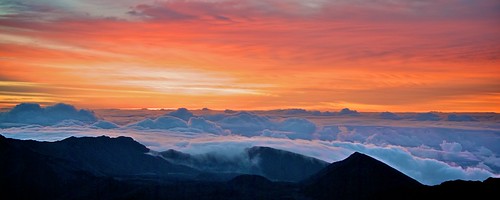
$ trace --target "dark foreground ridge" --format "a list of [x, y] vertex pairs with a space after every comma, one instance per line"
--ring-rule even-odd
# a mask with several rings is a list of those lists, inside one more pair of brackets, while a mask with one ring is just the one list
[[[490, 178], [484, 181], [449, 181], [437, 186], [425, 186], [380, 161], [360, 153], [355, 153], [344, 160], [327, 165], [321, 161], [293, 153], [266, 147], [254, 147], [246, 150], [250, 160], [254, 156], [259, 156], [260, 161], [256, 175], [240, 175], [240, 173], [221, 173], [216, 171], [218, 164], [224, 165], [228, 163], [211, 162], [212, 167], [208, 171], [199, 167], [186, 165], [186, 161], [194, 162], [191, 155], [174, 151], [162, 152], [160, 156], [149, 153], [149, 149], [130, 138], [125, 137], [111, 138], [103, 136], [97, 137], [68, 138], [62, 141], [50, 142], [26, 141], [6, 138], [0, 135], [0, 195], [17, 199], [426, 199], [444, 196], [451, 198], [470, 196], [476, 198], [495, 194], [500, 185], [500, 178]], [[287, 174], [296, 179], [301, 171], [307, 173], [316, 172], [299, 182], [288, 181], [281, 182]], [[293, 165], [297, 165], [281, 171], [276, 169]], [[318, 165], [327, 166], [317, 170]], [[213, 177], [209, 179], [199, 177]]]

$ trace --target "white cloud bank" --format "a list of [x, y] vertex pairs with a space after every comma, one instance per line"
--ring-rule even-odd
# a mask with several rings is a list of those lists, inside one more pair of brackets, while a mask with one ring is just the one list
[[[408, 175], [425, 184], [431, 185], [438, 184], [444, 181], [457, 179], [472, 180], [485, 180], [488, 176], [500, 176], [500, 133], [497, 120], [498, 116], [474, 116], [475, 120], [435, 121], [436, 115], [432, 112], [418, 115], [386, 113], [372, 115], [354, 112], [343, 115], [318, 115], [313, 112], [296, 110], [294, 112], [272, 111], [256, 113], [248, 112], [224, 112], [199, 115], [186, 109], [181, 109], [151, 118], [147, 118], [125, 125], [118, 125], [112, 122], [97, 118], [92, 111], [78, 110], [69, 105], [61, 104], [43, 108], [35, 104], [21, 104], [8, 112], [0, 113], [0, 134], [11, 138], [49, 141], [60, 140], [70, 136], [129, 136], [156, 151], [174, 149], [192, 154], [215, 153], [230, 156], [242, 153], [245, 148], [256, 146], [266, 146], [298, 153], [331, 162], [343, 159], [355, 151], [362, 152], [381, 160]], [[475, 119], [494, 119], [486, 122]]]
[[[298, 153], [331, 162], [342, 160], [355, 151], [361, 152], [374, 157], [390, 165], [424, 184], [433, 185], [449, 180], [459, 179], [470, 180], [483, 180], [489, 177], [499, 175], [479, 165], [475, 166], [464, 167], [447, 163], [436, 158], [425, 158], [426, 152], [429, 148], [406, 147], [393, 145], [382, 146], [373, 144], [337, 141], [303, 140], [293, 140], [286, 138], [273, 138], [260, 136], [252, 137], [233, 135], [222, 135], [194, 132], [180, 132], [168, 130], [143, 130], [124, 128], [103, 130], [84, 126], [66, 127], [55, 127], [30, 126], [26, 127], [15, 127], [2, 130], [2, 135], [12, 138], [51, 141], [63, 139], [70, 136], [97, 136], [101, 135], [118, 136], [129, 136], [142, 143], [154, 150], [159, 151], [174, 149], [192, 154], [215, 153], [232, 157], [242, 153], [245, 148], [256, 146], [266, 146]], [[443, 150], [432, 150], [439, 153], [460, 154], [458, 144], [443, 142]], [[498, 165], [498, 158], [490, 153], [490, 159]], [[491, 161], [486, 160], [480, 163], [484, 164]], [[490, 151], [482, 149], [483, 153]]]
[[61, 122], [65, 120], [72, 120], [79, 121], [83, 123], [91, 123], [97, 121], [97, 118], [92, 111], [86, 110], [77, 110], [74, 106], [66, 104], [61, 103], [49, 106], [43, 108], [38, 104], [27, 103], [23, 103], [16, 106], [8, 112], [0, 113], [0, 127], [12, 126], [29, 125], [35, 124], [40, 125], [53, 125]]

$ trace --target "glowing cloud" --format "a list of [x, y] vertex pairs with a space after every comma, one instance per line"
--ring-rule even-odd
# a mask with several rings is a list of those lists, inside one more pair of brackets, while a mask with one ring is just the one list
[[242, 0], [185, 1], [177, 0], [152, 1], [144, 0], [106, 1], [79, 0], [57, 1], [47, 0], [20, 0], [0, 2], [0, 49], [0, 106], [7, 107], [23, 102], [41, 103], [47, 105], [57, 102], [68, 102], [88, 108], [112, 108], [174, 107], [227, 109], [257, 109], [300, 108], [324, 110], [337, 110], [348, 107], [361, 111], [500, 111], [498, 54], [499, 55], [499, 2], [494, 0], [474, 1], [360, 1]]

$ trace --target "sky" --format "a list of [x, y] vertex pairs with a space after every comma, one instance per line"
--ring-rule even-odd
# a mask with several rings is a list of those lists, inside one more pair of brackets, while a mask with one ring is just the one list
[[299, 108], [323, 110], [336, 110], [347, 107], [362, 111], [426, 112], [431, 111], [462, 112], [500, 112], [500, 2], [496, 0], [400, 0], [190, 0], [0, 0], [0, 107], [11, 107], [22, 102], [31, 102], [43, 105], [65, 102], [84, 108], [198, 108], [254, 110], [258, 109]]

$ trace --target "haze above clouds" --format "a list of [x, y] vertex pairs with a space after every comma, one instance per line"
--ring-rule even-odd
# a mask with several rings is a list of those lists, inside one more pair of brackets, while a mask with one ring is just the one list
[[70, 105], [62, 104], [44, 107], [34, 104], [21, 104], [6, 112], [0, 113], [1, 134], [10, 138], [52, 141], [63, 139], [70, 136], [129, 136], [155, 151], [173, 149], [196, 155], [212, 154], [230, 159], [241, 156], [245, 148], [256, 146], [266, 146], [298, 153], [331, 162], [341, 160], [355, 151], [363, 152], [381, 160], [423, 183], [431, 185], [454, 179], [483, 180], [489, 176], [500, 176], [500, 145], [500, 136], [499, 115], [492, 113], [388, 113], [360, 113], [353, 110], [344, 109], [338, 112], [323, 112], [298, 109], [247, 112], [225, 111], [218, 111], [207, 109], [190, 111], [186, 109], [170, 110], [79, 110]]

